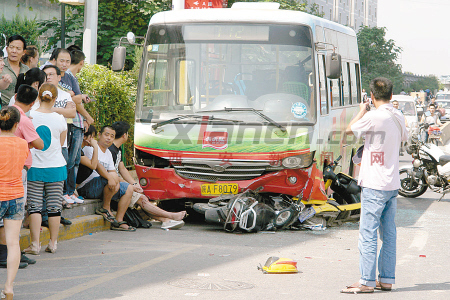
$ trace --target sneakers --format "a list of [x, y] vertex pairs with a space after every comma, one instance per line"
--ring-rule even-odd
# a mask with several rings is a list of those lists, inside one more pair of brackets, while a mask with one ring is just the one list
[[73, 195], [68, 196], [75, 202], [72, 203], [76, 203], [79, 204], [84, 203], [84, 200], [79, 198], [72, 194]]
[[[28, 265], [28, 263], [24, 262], [20, 262], [19, 265], [19, 269], [23, 269], [27, 267]], [[0, 268], [7, 268], [7, 261], [0, 261]]]
[[68, 195], [63, 195], [63, 200], [67, 201], [66, 202], [70, 204], [74, 204], [76, 202]]
[[21, 256], [20, 262], [23, 263], [27, 263], [28, 265], [33, 264], [37, 263], [36, 262], [36, 260], [29, 258], [22, 253]]
[[175, 230], [173, 229], [178, 229], [184, 226], [184, 221], [180, 220], [182, 221], [169, 220], [171, 221], [163, 222], [161, 228], [162, 229], [170, 229]]

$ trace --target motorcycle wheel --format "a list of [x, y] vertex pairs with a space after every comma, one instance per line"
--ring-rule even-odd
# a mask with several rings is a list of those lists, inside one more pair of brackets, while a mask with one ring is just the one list
[[[408, 170], [402, 170], [398, 173], [400, 173], [400, 181], [401, 185], [399, 190], [399, 194], [404, 197], [409, 198], [415, 198], [420, 196], [425, 193], [428, 187], [426, 183], [423, 178], [419, 179], [415, 179], [419, 181], [419, 184], [414, 181], [408, 173]], [[402, 179], [402, 175], [406, 175], [406, 177]]]

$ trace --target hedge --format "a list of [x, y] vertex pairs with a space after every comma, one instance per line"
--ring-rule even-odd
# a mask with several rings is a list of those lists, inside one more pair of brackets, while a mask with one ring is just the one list
[[99, 130], [103, 125], [110, 125], [117, 121], [126, 121], [131, 125], [128, 142], [125, 145], [126, 161], [126, 165], [132, 165], [134, 128], [134, 116], [136, 93], [136, 80], [126, 72], [114, 72], [106, 67], [99, 65], [86, 65], [77, 76], [79, 81], [82, 92], [97, 100], [85, 105], [86, 109], [94, 119], [96, 128]]

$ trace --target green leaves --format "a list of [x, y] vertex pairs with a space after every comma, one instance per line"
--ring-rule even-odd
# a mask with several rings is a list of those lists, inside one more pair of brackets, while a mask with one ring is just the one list
[[134, 114], [136, 94], [136, 83], [134, 78], [127, 72], [122, 72], [116, 73], [104, 66], [98, 65], [86, 65], [77, 76], [80, 84], [81, 91], [96, 99], [96, 101], [85, 105], [86, 109], [94, 119], [96, 128], [99, 129], [105, 125], [110, 125], [117, 121], [127, 121], [132, 127], [129, 132], [130, 138], [125, 146], [127, 157], [127, 165], [133, 164], [131, 160], [133, 153], [133, 140]]
[[[126, 36], [127, 32], [131, 31], [137, 36], [145, 36], [147, 29], [147, 25], [151, 16], [157, 12], [170, 9], [171, 5], [171, 0], [99, 0], [98, 13], [98, 31], [97, 54], [97, 63], [103, 65], [110, 65], [114, 47], [118, 45], [120, 38]], [[74, 44], [82, 46], [82, 36], [84, 17], [84, 10], [74, 6], [66, 5], [66, 45]], [[41, 29], [40, 33], [52, 32], [49, 42], [47, 46], [47, 50], [56, 46], [60, 39], [61, 28], [59, 19], [41, 22]], [[126, 69], [131, 69], [133, 66], [133, 51], [132, 47], [127, 47], [127, 52]]]
[[[4, 16], [0, 19], [0, 33], [4, 33], [8, 37], [15, 34], [18, 34], [24, 37], [27, 42], [27, 45], [34, 45], [39, 47], [38, 39], [39, 35], [39, 27], [38, 22], [34, 19], [29, 19], [26, 17], [22, 17], [17, 13], [16, 16], [10, 21], [6, 20]], [[3, 42], [1, 38], [0, 43], [1, 47]]]
[[362, 87], [368, 91], [370, 82], [373, 79], [381, 76], [390, 79], [394, 85], [394, 93], [398, 93], [401, 91], [403, 84], [403, 78], [401, 66], [395, 62], [402, 50], [400, 47], [397, 47], [392, 39], [387, 40], [385, 37], [386, 33], [386, 27], [369, 27], [365, 26], [360, 28], [359, 32], [357, 33], [360, 62], [361, 67]]

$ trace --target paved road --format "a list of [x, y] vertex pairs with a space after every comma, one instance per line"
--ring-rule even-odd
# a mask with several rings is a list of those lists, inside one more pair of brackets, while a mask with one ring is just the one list
[[[419, 199], [408, 199], [400, 197], [397, 221], [398, 229], [398, 260], [397, 283], [393, 292], [377, 292], [372, 295], [344, 295], [339, 293], [339, 289], [358, 280], [358, 251], [357, 247], [358, 231], [357, 224], [347, 224], [337, 228], [329, 228], [324, 231], [288, 231], [273, 233], [243, 234], [229, 234], [212, 225], [192, 223], [177, 231], [165, 231], [156, 226], [150, 229], [140, 229], [134, 233], [107, 231], [60, 243], [56, 254], [43, 253], [37, 257], [38, 263], [20, 271], [16, 279], [16, 299], [215, 299], [347, 299], [353, 297], [363, 297], [369, 299], [450, 299], [450, 261], [449, 256], [450, 198], [436, 203], [437, 194], [427, 192]], [[257, 265], [264, 263], [269, 256], [287, 257], [298, 261], [299, 274], [288, 275], [264, 274], [257, 270]], [[1, 271], [0, 283], [4, 281], [6, 271]]]

